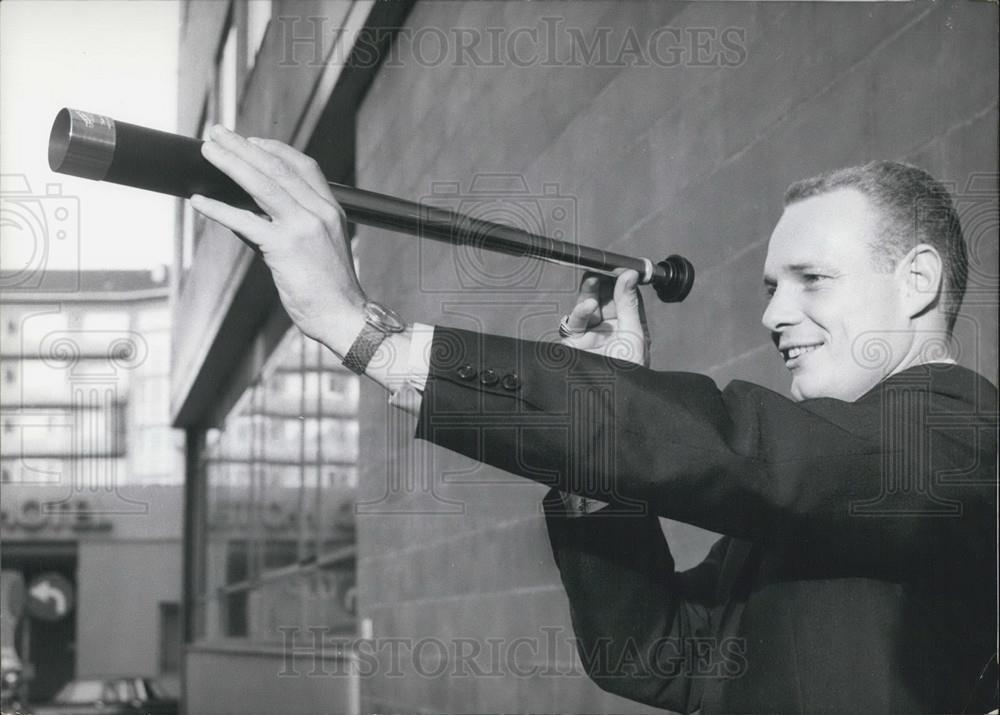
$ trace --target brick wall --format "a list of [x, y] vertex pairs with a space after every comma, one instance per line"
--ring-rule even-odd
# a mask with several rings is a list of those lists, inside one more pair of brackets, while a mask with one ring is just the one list
[[[790, 182], [826, 169], [887, 157], [916, 162], [975, 199], [965, 212], [974, 265], [967, 307], [958, 327], [962, 362], [997, 382], [996, 289], [997, 7], [987, 3], [601, 3], [419, 3], [408, 18], [409, 40], [397, 45], [399, 62], [382, 67], [358, 116], [357, 185], [412, 198], [442, 195], [440, 182], [458, 183], [457, 202], [473, 209], [487, 199], [469, 191], [508, 173], [523, 179], [529, 194], [510, 201], [494, 218], [543, 215], [559, 201], [572, 212], [560, 225], [581, 243], [657, 258], [678, 251], [696, 264], [699, 279], [687, 303], [664, 306], [648, 295], [654, 368], [704, 371], [723, 385], [737, 377], [785, 391], [788, 378], [759, 322], [764, 305], [760, 277], [768, 236], [781, 211], [782, 193]], [[380, 391], [366, 390], [362, 398], [361, 493], [373, 502], [359, 521], [359, 602], [377, 637], [472, 639], [534, 638], [537, 666], [560, 672], [574, 669], [567, 610], [537, 505], [545, 488], [412, 441], [413, 420], [390, 412]], [[578, 277], [568, 269], [532, 266], [514, 259], [458, 254], [450, 248], [363, 228], [358, 252], [363, 282], [371, 296], [400, 308], [407, 318], [532, 338], [553, 338], [558, 318], [572, 305]], [[454, 711], [642, 711], [642, 706], [606, 695], [580, 675], [535, 674], [471, 677], [433, 677], [439, 645], [430, 644], [422, 668], [403, 652], [400, 676], [364, 679], [364, 710]], [[536, 28], [541, 36], [553, 24], [560, 39], [519, 45], [526, 60], [532, 48], [568, 56], [576, 33], [588, 42], [605, 32], [614, 55], [631, 30], [643, 44], [660, 28], [672, 28], [682, 60], [678, 66], [546, 66], [545, 58], [478, 67], [457, 61], [455, 28], [496, 28], [507, 38], [517, 28]], [[684, 525], [664, 523], [681, 566], [696, 563], [714, 537]], [[561, 629], [556, 653], [546, 647], [544, 627]], [[452, 57], [436, 63], [442, 36], [443, 31]], [[387, 476], [414, 482], [386, 492]], [[530, 644], [519, 652], [519, 665], [530, 668]], [[502, 274], [515, 289], [490, 284]], [[413, 46], [421, 47], [423, 62], [414, 61]]]

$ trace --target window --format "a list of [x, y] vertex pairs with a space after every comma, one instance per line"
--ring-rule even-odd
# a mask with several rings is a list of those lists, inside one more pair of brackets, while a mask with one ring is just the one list
[[296, 625], [325, 627], [336, 633], [355, 633], [354, 585], [355, 559], [354, 505], [357, 482], [357, 377], [324, 356], [325, 348], [292, 328], [218, 428], [208, 431], [200, 462], [207, 495], [207, 520], [204, 538], [197, 548], [205, 570], [205, 582], [200, 586], [194, 620], [202, 637], [215, 635], [258, 643], [281, 643], [284, 636], [279, 628]]
[[247, 605], [248, 593], [245, 589], [227, 594], [225, 600], [225, 627], [222, 633], [231, 638], [245, 638], [249, 635]]
[[[183, 201], [182, 206], [181, 237], [181, 269], [184, 274], [190, 269], [193, 257], [195, 241], [195, 213], [188, 201]], [[204, 132], [198, 131], [199, 136]]]
[[[238, 32], [233, 20], [233, 13], [231, 10], [215, 62], [213, 81], [205, 99], [198, 127], [197, 135], [204, 140], [208, 140], [208, 130], [217, 123], [231, 129], [236, 128], [239, 79], [238, 46]], [[191, 266], [194, 254], [204, 233], [208, 219], [192, 210], [188, 201], [182, 203], [180, 227], [180, 259], [182, 280]]]
[[112, 702], [127, 703], [131, 701], [136, 697], [134, 689], [128, 680], [117, 680], [108, 684], [115, 698], [108, 701]]
[[60, 312], [47, 312], [45, 313], [35, 313], [25, 318], [24, 323], [23, 340], [28, 344], [39, 344], [44, 340], [53, 340], [59, 338], [59, 334], [68, 330], [69, 322], [67, 314]]
[[272, 0], [247, 0], [247, 19], [246, 56], [245, 60], [248, 72], [254, 66], [269, 25], [272, 13]]
[[[183, 281], [193, 262], [193, 256], [207, 227], [210, 222], [206, 217], [192, 209], [189, 202], [184, 200], [181, 225], [181, 276]], [[201, 140], [207, 140], [209, 129], [218, 122], [217, 99], [217, 88], [213, 85], [204, 100], [196, 134]]]
[[130, 316], [127, 312], [111, 311], [101, 311], [91, 310], [83, 314], [81, 322], [81, 329], [85, 332], [125, 332], [129, 330], [130, 326]]
[[231, 130], [235, 129], [236, 122], [238, 81], [237, 50], [237, 34], [236, 27], [230, 23], [216, 68], [216, 94], [217, 104], [216, 121]]
[[160, 625], [159, 630], [160, 638], [159, 661], [159, 669], [161, 674], [174, 674], [179, 672], [181, 651], [181, 627], [180, 608], [178, 603], [162, 602], [160, 606]]

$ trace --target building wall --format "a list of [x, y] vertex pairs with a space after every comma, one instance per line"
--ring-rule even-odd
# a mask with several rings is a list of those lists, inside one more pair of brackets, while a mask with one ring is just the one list
[[[245, 343], [260, 326], [276, 298], [264, 271], [251, 271], [253, 252], [218, 225], [207, 221], [191, 242], [193, 256], [181, 256], [183, 270], [173, 312], [185, 320], [174, 322], [172, 340], [171, 414], [175, 416], [184, 409], [184, 421], [191, 422], [204, 417], [185, 407], [188, 402], [209, 403], [231, 375], [232, 362], [241, 358]], [[354, 4], [343, 0], [274, 0], [271, 21], [259, 49], [253, 69], [241, 61], [237, 72], [238, 100], [233, 128], [248, 136], [264, 136], [291, 142], [324, 66], [323, 53], [333, 51], [337, 29]], [[198, 136], [204, 129], [199, 122], [221, 122], [224, 111], [214, 111], [214, 81], [217, 76], [216, 61], [227, 19], [241, 20], [229, 14], [242, 12], [245, 3], [187, 1], [184, 6], [179, 55], [178, 133]], [[307, 39], [304, 47], [293, 44], [295, 36], [311, 37], [311, 17], [322, 18], [317, 44], [321, 58], [313, 60], [313, 47]]]
[[[81, 609], [77, 623], [77, 667], [79, 675], [123, 672], [160, 674], [160, 603], [179, 604], [181, 599], [181, 518], [183, 510], [182, 490], [178, 485], [137, 487], [121, 490], [121, 500], [105, 494], [95, 508], [113, 523], [112, 530], [103, 537], [80, 539], [78, 547], [78, 587], [81, 594]], [[176, 691], [180, 673], [167, 674], [165, 683]]]
[[[4, 295], [0, 309], [0, 412], [2, 451], [0, 462], [0, 534], [4, 569], [35, 575], [57, 565], [76, 588], [76, 609], [53, 625], [33, 620], [18, 645], [22, 656], [43, 675], [33, 683], [32, 697], [45, 697], [72, 675], [121, 672], [163, 676], [167, 688], [178, 691], [179, 671], [160, 673], [160, 604], [181, 602], [182, 439], [169, 423], [169, 314], [166, 275], [145, 271], [46, 272], [47, 289]], [[178, 628], [173, 645], [179, 655]]]
[[180, 604], [181, 556], [180, 538], [162, 542], [145, 542], [81, 543], [78, 552], [78, 586], [85, 599], [77, 621], [77, 674], [81, 676], [110, 673], [138, 673], [158, 675], [166, 687], [176, 694], [179, 690], [179, 673], [160, 674], [160, 603]]
[[[241, 715], [271, 713], [303, 712], [348, 713], [358, 712], [356, 682], [346, 675], [352, 664], [329, 653], [326, 658], [320, 653], [307, 652], [305, 658], [297, 661], [287, 658], [278, 648], [269, 653], [195, 647], [189, 649], [185, 664], [185, 686], [189, 712], [210, 715]], [[284, 673], [285, 677], [275, 677], [279, 673]]]
[[[786, 392], [788, 379], [759, 321], [764, 305], [760, 278], [768, 236], [781, 211], [782, 192], [791, 181], [833, 168], [885, 157], [915, 162], [956, 188], [973, 260], [969, 292], [957, 331], [961, 362], [997, 382], [997, 130], [997, 7], [980, 3], [597, 3], [553, 4], [419, 2], [407, 20], [412, 36], [427, 36], [422, 63], [397, 44], [398, 61], [382, 67], [362, 106], [357, 125], [357, 185], [410, 198], [428, 198], [469, 210], [496, 210], [493, 219], [516, 221], [559, 203], [570, 206], [572, 223], [547, 223], [583, 243], [656, 259], [676, 251], [697, 267], [697, 283], [685, 304], [664, 306], [647, 295], [654, 368], [703, 371], [723, 385], [740, 378]], [[363, 680], [363, 711], [428, 712], [493, 711], [642, 711], [643, 707], [603, 693], [581, 676], [569, 643], [570, 622], [538, 508], [545, 489], [410, 440], [415, 423], [388, 410], [383, 393], [365, 386], [361, 402], [360, 486], [375, 506], [359, 516], [359, 605], [376, 638], [499, 639], [526, 637], [541, 645], [533, 663], [576, 674], [488, 677], [431, 677], [404, 654], [401, 677]], [[573, 305], [577, 276], [571, 271], [482, 256], [361, 227], [356, 250], [368, 295], [401, 309], [405, 318], [536, 339], [554, 339], [558, 318]], [[569, 27], [590, 41], [605, 27], [613, 49], [633, 30], [642, 45], [659, 28], [675, 28], [682, 39], [679, 66], [547, 66], [544, 61], [476, 67], [453, 59], [433, 63], [436, 31], [457, 44], [452, 28], [546, 31], [543, 16], [562, 19], [555, 52], [571, 54]], [[681, 567], [697, 562], [714, 537], [682, 525], [663, 523]], [[527, 191], [500, 205], [488, 173], [511, 174]], [[559, 628], [560, 649], [546, 649], [542, 628]], [[387, 492], [387, 483], [413, 476], [415, 488]], [[707, 56], [694, 44], [699, 28], [707, 30]], [[725, 28], [735, 28], [735, 49], [721, 44]]]
[[[3, 337], [0, 353], [0, 412], [3, 424], [3, 482], [91, 481], [94, 485], [151, 483], [176, 484], [183, 478], [181, 433], [170, 428], [169, 399], [170, 331], [166, 286], [149, 283], [149, 272], [96, 272], [84, 280], [97, 285], [64, 293], [28, 294], [6, 299], [1, 310]], [[139, 290], [116, 289], [114, 285], [144, 279], [150, 284]]]
[[[251, 712], [357, 712], [357, 678], [340, 668], [341, 678], [312, 673], [311, 660], [339, 664], [342, 655], [306, 653], [302, 672], [283, 674], [282, 636], [287, 629], [316, 627], [343, 641], [355, 634], [353, 528], [350, 522], [356, 446], [356, 378], [310, 341], [307, 348], [280, 306], [269, 275], [261, 261], [227, 231], [209, 222], [182, 221], [176, 252], [183, 270], [176, 292], [171, 397], [175, 424], [189, 428], [189, 493], [201, 495], [190, 500], [186, 571], [189, 644], [185, 654], [185, 710], [198, 713]], [[337, 28], [385, 10], [385, 6], [336, 0], [279, 0], [255, 5], [271, 14], [255, 56], [248, 39], [250, 2], [185, 2], [181, 35], [178, 127], [183, 134], [198, 135], [205, 125], [222, 122], [246, 135], [274, 137], [300, 147], [338, 133], [329, 124], [313, 131], [318, 119], [308, 115], [313, 102], [321, 110], [332, 88], [320, 81], [338, 72], [331, 54], [342, 40]], [[235, 28], [239, 58], [234, 102], [218, 102], [220, 79], [226, 76], [218, 59], [230, 26]], [[315, 153], [330, 180], [343, 180], [353, 163], [353, 141], [337, 141]], [[353, 103], [345, 102], [342, 115], [353, 120]], [[276, 507], [283, 525], [264, 523], [276, 519]]]
[[[0, 508], [0, 549], [5, 569], [37, 571], [50, 570], [40, 564], [71, 550], [75, 562], [67, 575], [74, 587], [72, 619], [75, 623], [75, 639], [64, 648], [77, 676], [108, 674], [140, 674], [157, 677], [170, 692], [179, 693], [179, 671], [164, 672], [161, 668], [161, 630], [160, 603], [180, 604], [182, 564], [181, 533], [184, 494], [180, 485], [121, 485], [116, 490], [74, 489], [67, 482], [47, 485], [8, 483], [0, 487], [3, 499]], [[180, 651], [179, 629], [171, 646]], [[25, 553], [35, 554], [34, 558], [25, 562]], [[26, 612], [18, 617], [31, 618]]]

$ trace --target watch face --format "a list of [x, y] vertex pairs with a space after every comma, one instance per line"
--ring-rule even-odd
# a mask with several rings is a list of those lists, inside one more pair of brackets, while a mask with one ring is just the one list
[[402, 332], [405, 328], [405, 324], [397, 313], [393, 310], [374, 301], [367, 301], [364, 307], [366, 321], [374, 327], [384, 332]]

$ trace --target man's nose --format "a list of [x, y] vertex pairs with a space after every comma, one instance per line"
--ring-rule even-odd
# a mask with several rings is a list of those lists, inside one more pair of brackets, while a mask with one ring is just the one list
[[778, 287], [770, 299], [761, 319], [762, 325], [772, 332], [776, 332], [785, 327], [795, 324], [801, 320], [801, 311], [795, 298], [794, 291], [787, 288]]

